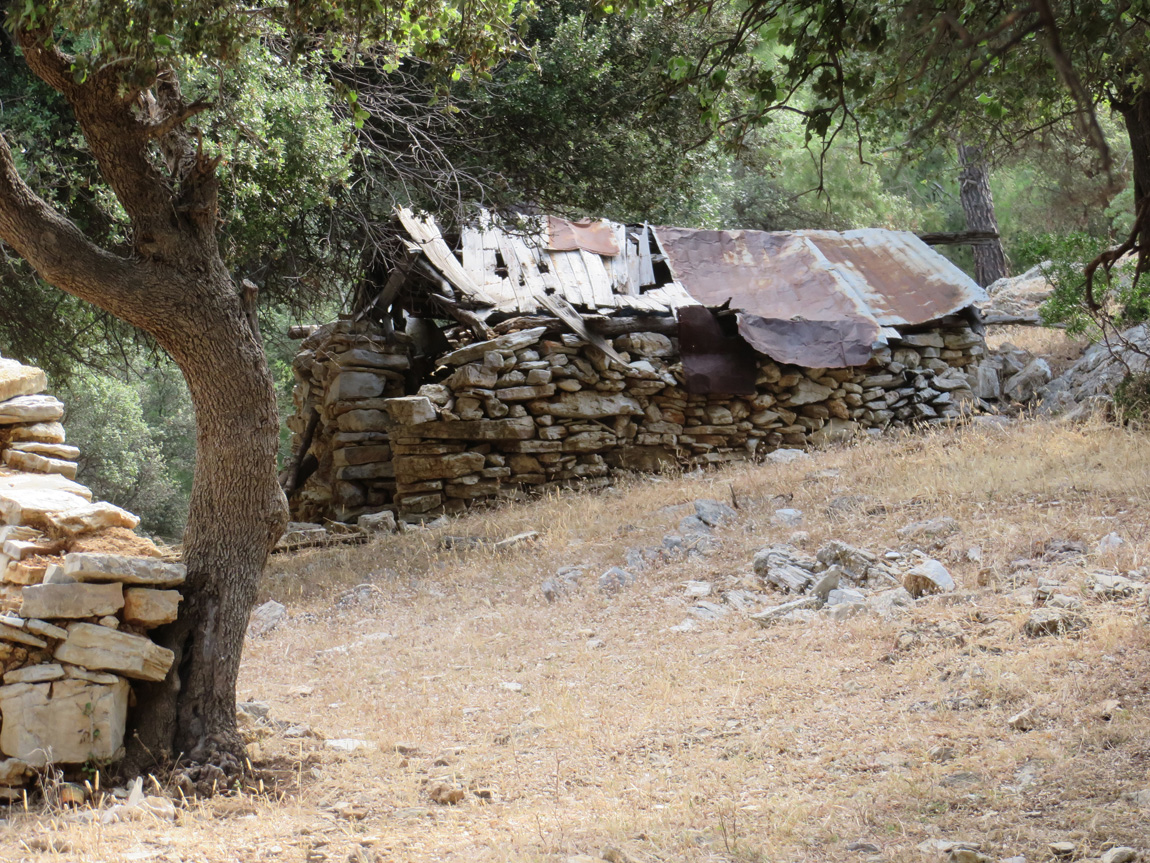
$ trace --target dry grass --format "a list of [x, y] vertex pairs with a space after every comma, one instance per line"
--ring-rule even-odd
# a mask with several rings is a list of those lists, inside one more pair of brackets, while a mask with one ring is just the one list
[[[186, 808], [177, 822], [81, 826], [40, 812], [16, 816], [0, 834], [0, 859], [123, 861], [485, 860], [543, 861], [616, 849], [636, 861], [867, 860], [850, 842], [871, 842], [885, 861], [929, 860], [916, 846], [927, 839], [976, 840], [993, 857], [1049, 858], [1046, 842], [1071, 839], [1085, 856], [1097, 856], [1107, 842], [1150, 846], [1145, 813], [1121, 795], [1150, 785], [1149, 642], [1141, 604], [1087, 602], [1091, 626], [1081, 636], [1027, 640], [1017, 633], [1027, 610], [1011, 590], [1048, 572], [1076, 583], [1092, 568], [1129, 570], [1145, 563], [1150, 480], [1145, 438], [1117, 430], [1034, 423], [1004, 431], [966, 430], [860, 443], [787, 466], [739, 466], [715, 473], [637, 481], [608, 492], [565, 495], [468, 516], [443, 529], [409, 533], [376, 545], [276, 559], [264, 591], [290, 604], [290, 621], [247, 646], [240, 697], [270, 702], [274, 718], [306, 724], [327, 738], [361, 737], [379, 750], [337, 755], [312, 738], [262, 741], [265, 759], [289, 773], [278, 798], [215, 798]], [[880, 551], [911, 547], [896, 531], [911, 521], [951, 515], [962, 529], [930, 551], [948, 564], [960, 585], [959, 597], [924, 602], [905, 618], [887, 624], [870, 618], [763, 630], [736, 613], [683, 634], [667, 631], [685, 617], [682, 582], [700, 578], [731, 586], [747, 578], [753, 551], [792, 532], [769, 524], [780, 493], [805, 512], [811, 551], [832, 537]], [[740, 502], [739, 522], [722, 530], [720, 548], [706, 557], [654, 566], [614, 600], [598, 594], [593, 580], [631, 547], [656, 545], [697, 497], [729, 498]], [[1012, 574], [1010, 562], [1036, 554], [1047, 539], [1096, 540], [1113, 529], [1129, 540], [1119, 553]], [[532, 528], [541, 542], [506, 552], [440, 550], [443, 534], [505, 537]], [[569, 564], [588, 565], [582, 591], [550, 606], [539, 592], [540, 580]], [[428, 788], [441, 781], [470, 789], [462, 804], [442, 807], [429, 801]], [[1040, 711], [1034, 731], [1011, 731], [1006, 718], [1032, 704]], [[67, 842], [66, 852], [32, 852], [19, 841], [48, 834]], [[858, 511], [846, 518], [827, 515], [829, 500], [860, 495]], [[923, 630], [920, 645], [896, 652], [895, 637], [908, 627]], [[1124, 711], [1103, 722], [1093, 705], [1118, 698]], [[339, 603], [342, 592], [363, 582], [374, 586], [362, 600]], [[936, 761], [938, 747], [950, 747], [953, 760]], [[981, 546], [981, 565], [968, 559], [971, 546]]]

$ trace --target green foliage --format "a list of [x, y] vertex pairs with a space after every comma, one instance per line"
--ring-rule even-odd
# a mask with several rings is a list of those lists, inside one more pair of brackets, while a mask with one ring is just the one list
[[176, 368], [166, 363], [127, 380], [86, 370], [73, 375], [60, 395], [69, 408], [65, 422], [70, 442], [80, 448], [78, 479], [90, 487], [98, 498], [106, 499], [141, 516], [143, 530], [169, 538], [179, 538], [186, 518], [194, 463], [194, 420], [186, 388]]
[[1100, 267], [1094, 272], [1093, 295], [1099, 310], [1092, 312], [1087, 301], [1084, 264], [1094, 259], [1110, 245], [1106, 240], [1080, 233], [1036, 237], [1033, 242], [1033, 253], [1042, 255], [1053, 263], [1044, 272], [1054, 291], [1041, 310], [1042, 321], [1047, 324], [1064, 324], [1070, 335], [1099, 336], [1101, 319], [1119, 330], [1150, 319], [1150, 288], [1145, 279], [1134, 279], [1136, 263], [1132, 258], [1120, 261], [1108, 272]]
[[1150, 421], [1150, 373], [1144, 372], [1127, 374], [1115, 389], [1114, 396], [1114, 404], [1120, 419], [1124, 422], [1143, 425]]

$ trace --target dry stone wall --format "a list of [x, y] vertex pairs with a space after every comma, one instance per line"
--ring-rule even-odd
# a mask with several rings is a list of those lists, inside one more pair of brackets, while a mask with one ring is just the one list
[[93, 500], [91, 491], [74, 480], [79, 450], [65, 444], [62, 403], [41, 393], [47, 384], [43, 371], [0, 357], [0, 674], [0, 801], [22, 799], [24, 786], [47, 764], [72, 769], [114, 761], [121, 755], [133, 680], [162, 681], [173, 662], [172, 652], [150, 641], [147, 631], [176, 619], [185, 572], [183, 565], [161, 559], [161, 551], [151, 542], [132, 533], [140, 519], [113, 504]]
[[352, 390], [341, 383], [350, 370], [347, 345], [370, 339], [375, 356], [398, 356], [400, 351], [362, 325], [341, 322], [314, 333], [296, 365], [298, 414], [290, 422], [299, 448], [312, 411], [321, 418], [308, 448], [315, 470], [291, 500], [296, 519], [353, 521], [359, 514], [389, 508], [410, 519], [461, 511], [473, 502], [574, 483], [606, 484], [615, 469], [656, 470], [714, 464], [760, 456], [781, 447], [806, 447], [893, 425], [950, 421], [981, 406], [972, 389], [985, 348], [981, 336], [964, 326], [909, 334], [879, 350], [864, 367], [840, 369], [799, 368], [759, 357], [754, 395], [689, 394], [675, 339], [656, 333], [631, 333], [615, 339], [614, 346], [629, 363], [623, 368], [574, 334], [550, 335], [542, 326], [460, 348], [437, 358], [438, 382], [422, 384], [412, 396], [388, 397], [401, 381], [359, 364], [354, 373], [378, 376], [378, 382]]

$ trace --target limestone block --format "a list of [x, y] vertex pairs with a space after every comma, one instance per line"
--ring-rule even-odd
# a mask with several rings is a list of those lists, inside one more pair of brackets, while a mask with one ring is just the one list
[[493, 388], [498, 380], [498, 373], [485, 365], [469, 364], [462, 366], [444, 381], [447, 386], [456, 391], [472, 388]]
[[375, 463], [387, 461], [391, 459], [391, 447], [386, 444], [363, 446], [351, 446], [334, 450], [332, 454], [332, 465], [337, 467]]
[[160, 587], [173, 587], [184, 582], [187, 568], [181, 563], [171, 563], [151, 558], [143, 558], [90, 552], [67, 554], [64, 559], [64, 572], [80, 582], [118, 582], [126, 584]]
[[13, 426], [9, 431], [9, 442], [37, 442], [49, 444], [63, 444], [66, 437], [62, 424], [58, 422], [40, 422]]
[[337, 426], [341, 432], [373, 432], [387, 431], [392, 424], [387, 414], [380, 410], [362, 410], [358, 409], [343, 413], [338, 417]]
[[641, 416], [644, 411], [638, 400], [630, 396], [619, 394], [607, 394], [585, 390], [577, 392], [564, 392], [558, 400], [532, 402], [528, 407], [532, 415], [548, 414], [556, 417], [578, 419], [599, 419], [624, 415]]
[[56, 619], [76, 619], [114, 614], [125, 606], [124, 590], [119, 583], [101, 584], [77, 583], [68, 584], [39, 584], [26, 587], [22, 590], [22, 602], [19, 614], [25, 618]]
[[80, 454], [79, 448], [65, 444], [45, 443], [34, 441], [10, 443], [10, 449], [22, 452], [27, 452], [59, 459], [74, 460], [78, 458]]
[[48, 516], [86, 506], [88, 501], [77, 495], [67, 492], [49, 489], [43, 490], [28, 489], [6, 490], [0, 489], [0, 519], [10, 524], [35, 525], [45, 525]]
[[110, 503], [101, 501], [61, 512], [48, 515], [46, 521], [49, 527], [56, 533], [70, 536], [117, 527], [133, 529], [140, 523], [139, 517]]
[[20, 628], [0, 623], [0, 640], [16, 643], [38, 648], [43, 648], [47, 646], [47, 642], [40, 638], [27, 632]]
[[935, 331], [915, 334], [904, 334], [900, 335], [899, 340], [905, 345], [918, 348], [932, 348], [941, 349], [946, 345], [943, 336]]
[[392, 422], [401, 425], [411, 425], [429, 422], [436, 420], [438, 416], [438, 412], [431, 400], [424, 396], [407, 396], [397, 398], [387, 399], [384, 403], [383, 408]]
[[[8, 562], [3, 570], [3, 581], [10, 584], [23, 585], [33, 585], [41, 583], [44, 579], [48, 564], [32, 560], [27, 561], [16, 561]], [[0, 556], [1, 561], [6, 556]]]
[[650, 332], [627, 333], [614, 339], [614, 346], [617, 350], [648, 357], [669, 357], [673, 355], [673, 346], [670, 338], [662, 334]]
[[45, 491], [49, 490], [67, 492], [83, 498], [87, 502], [91, 502], [93, 496], [91, 490], [78, 483], [58, 475], [11, 474], [0, 477], [0, 494], [10, 491]]
[[4, 685], [0, 689], [0, 711], [4, 718], [0, 731], [0, 752], [40, 768], [48, 763], [81, 763], [114, 758], [123, 743], [130, 687], [125, 680], [118, 680], [114, 685], [100, 685], [81, 680], [66, 679], [48, 683]]
[[342, 368], [361, 367], [378, 368], [400, 372], [407, 370], [410, 366], [410, 360], [405, 354], [384, 353], [358, 348], [341, 353], [332, 355], [331, 360], [338, 366]]
[[485, 462], [485, 456], [479, 453], [462, 452], [435, 456], [396, 456], [394, 461], [396, 480], [402, 483], [410, 483], [433, 479], [449, 479], [463, 476], [481, 470]]
[[529, 347], [539, 342], [546, 331], [546, 327], [539, 327], [508, 334], [491, 340], [471, 344], [442, 356], [438, 361], [443, 365], [457, 366], [481, 360], [490, 352], [515, 352]]
[[336, 375], [334, 379], [328, 387], [325, 398], [325, 403], [329, 404], [340, 401], [375, 398], [383, 394], [387, 382], [380, 376], [372, 372], [350, 371], [344, 371]]
[[24, 623], [24, 627], [29, 633], [47, 638], [61, 640], [67, 638], [67, 630], [55, 625], [42, 620], [34, 619], [27, 619]]
[[0, 402], [0, 424], [31, 423], [56, 421], [63, 417], [64, 407], [62, 403], [52, 396], [38, 395], [23, 395]]
[[395, 514], [389, 510], [385, 510], [378, 512], [361, 515], [357, 520], [357, 526], [366, 531], [377, 533], [394, 533], [397, 528]]
[[414, 436], [426, 438], [466, 440], [528, 440], [534, 437], [536, 428], [533, 420], [528, 417], [494, 420], [453, 421], [444, 420], [413, 425], [406, 430]]
[[535, 386], [516, 386], [503, 389], [497, 391], [499, 400], [505, 402], [525, 401], [550, 397], [555, 394], [556, 388], [554, 384], [548, 383]]
[[69, 479], [74, 479], [77, 471], [77, 463], [29, 452], [10, 449], [6, 449], [3, 453], [3, 463], [15, 470], [37, 473], [59, 474]]
[[0, 358], [0, 401], [8, 400], [20, 396], [29, 395], [41, 392], [47, 385], [46, 375], [41, 369], [24, 365], [15, 360]]
[[57, 660], [95, 670], [111, 671], [131, 678], [154, 681], [160, 681], [165, 677], [174, 659], [173, 653], [142, 636], [135, 635], [88, 623], [70, 624], [68, 638], [56, 648], [54, 656]]
[[790, 395], [789, 404], [793, 406], [805, 405], [826, 400], [834, 392], [833, 388], [814, 382], [806, 378], [797, 381]]
[[8, 758], [0, 761], [0, 786], [15, 786], [22, 785], [32, 772], [32, 766], [26, 762], [16, 758]]
[[47, 663], [43, 664], [27, 666], [9, 671], [3, 675], [3, 684], [28, 683], [37, 683], [48, 682], [64, 678], [65, 674], [62, 666], [56, 663]]
[[137, 587], [131, 587], [124, 591], [123, 621], [148, 629], [176, 621], [178, 614], [178, 607], [182, 597], [178, 590], [161, 590]]
[[4, 541], [0, 549], [5, 556], [11, 560], [18, 561], [37, 555], [52, 555], [61, 549], [58, 544], [43, 538], [36, 539], [8, 539]]

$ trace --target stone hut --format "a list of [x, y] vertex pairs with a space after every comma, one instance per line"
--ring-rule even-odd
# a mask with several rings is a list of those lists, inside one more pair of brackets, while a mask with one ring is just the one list
[[880, 230], [788, 232], [718, 231], [535, 218], [511, 226], [484, 216], [457, 237], [445, 237], [433, 219], [404, 210], [397, 214], [405, 236], [389, 275], [350, 315], [323, 326], [295, 328], [304, 340], [294, 363], [296, 413], [288, 420], [294, 450], [283, 477], [295, 519], [353, 521], [362, 514], [389, 510], [410, 521], [461, 511], [475, 503], [568, 484], [606, 484], [615, 470], [687, 468], [761, 456], [779, 447], [806, 447], [896, 425], [948, 422], [986, 406], [972, 392], [985, 347], [975, 303], [986, 298], [981, 287], [911, 233]]

